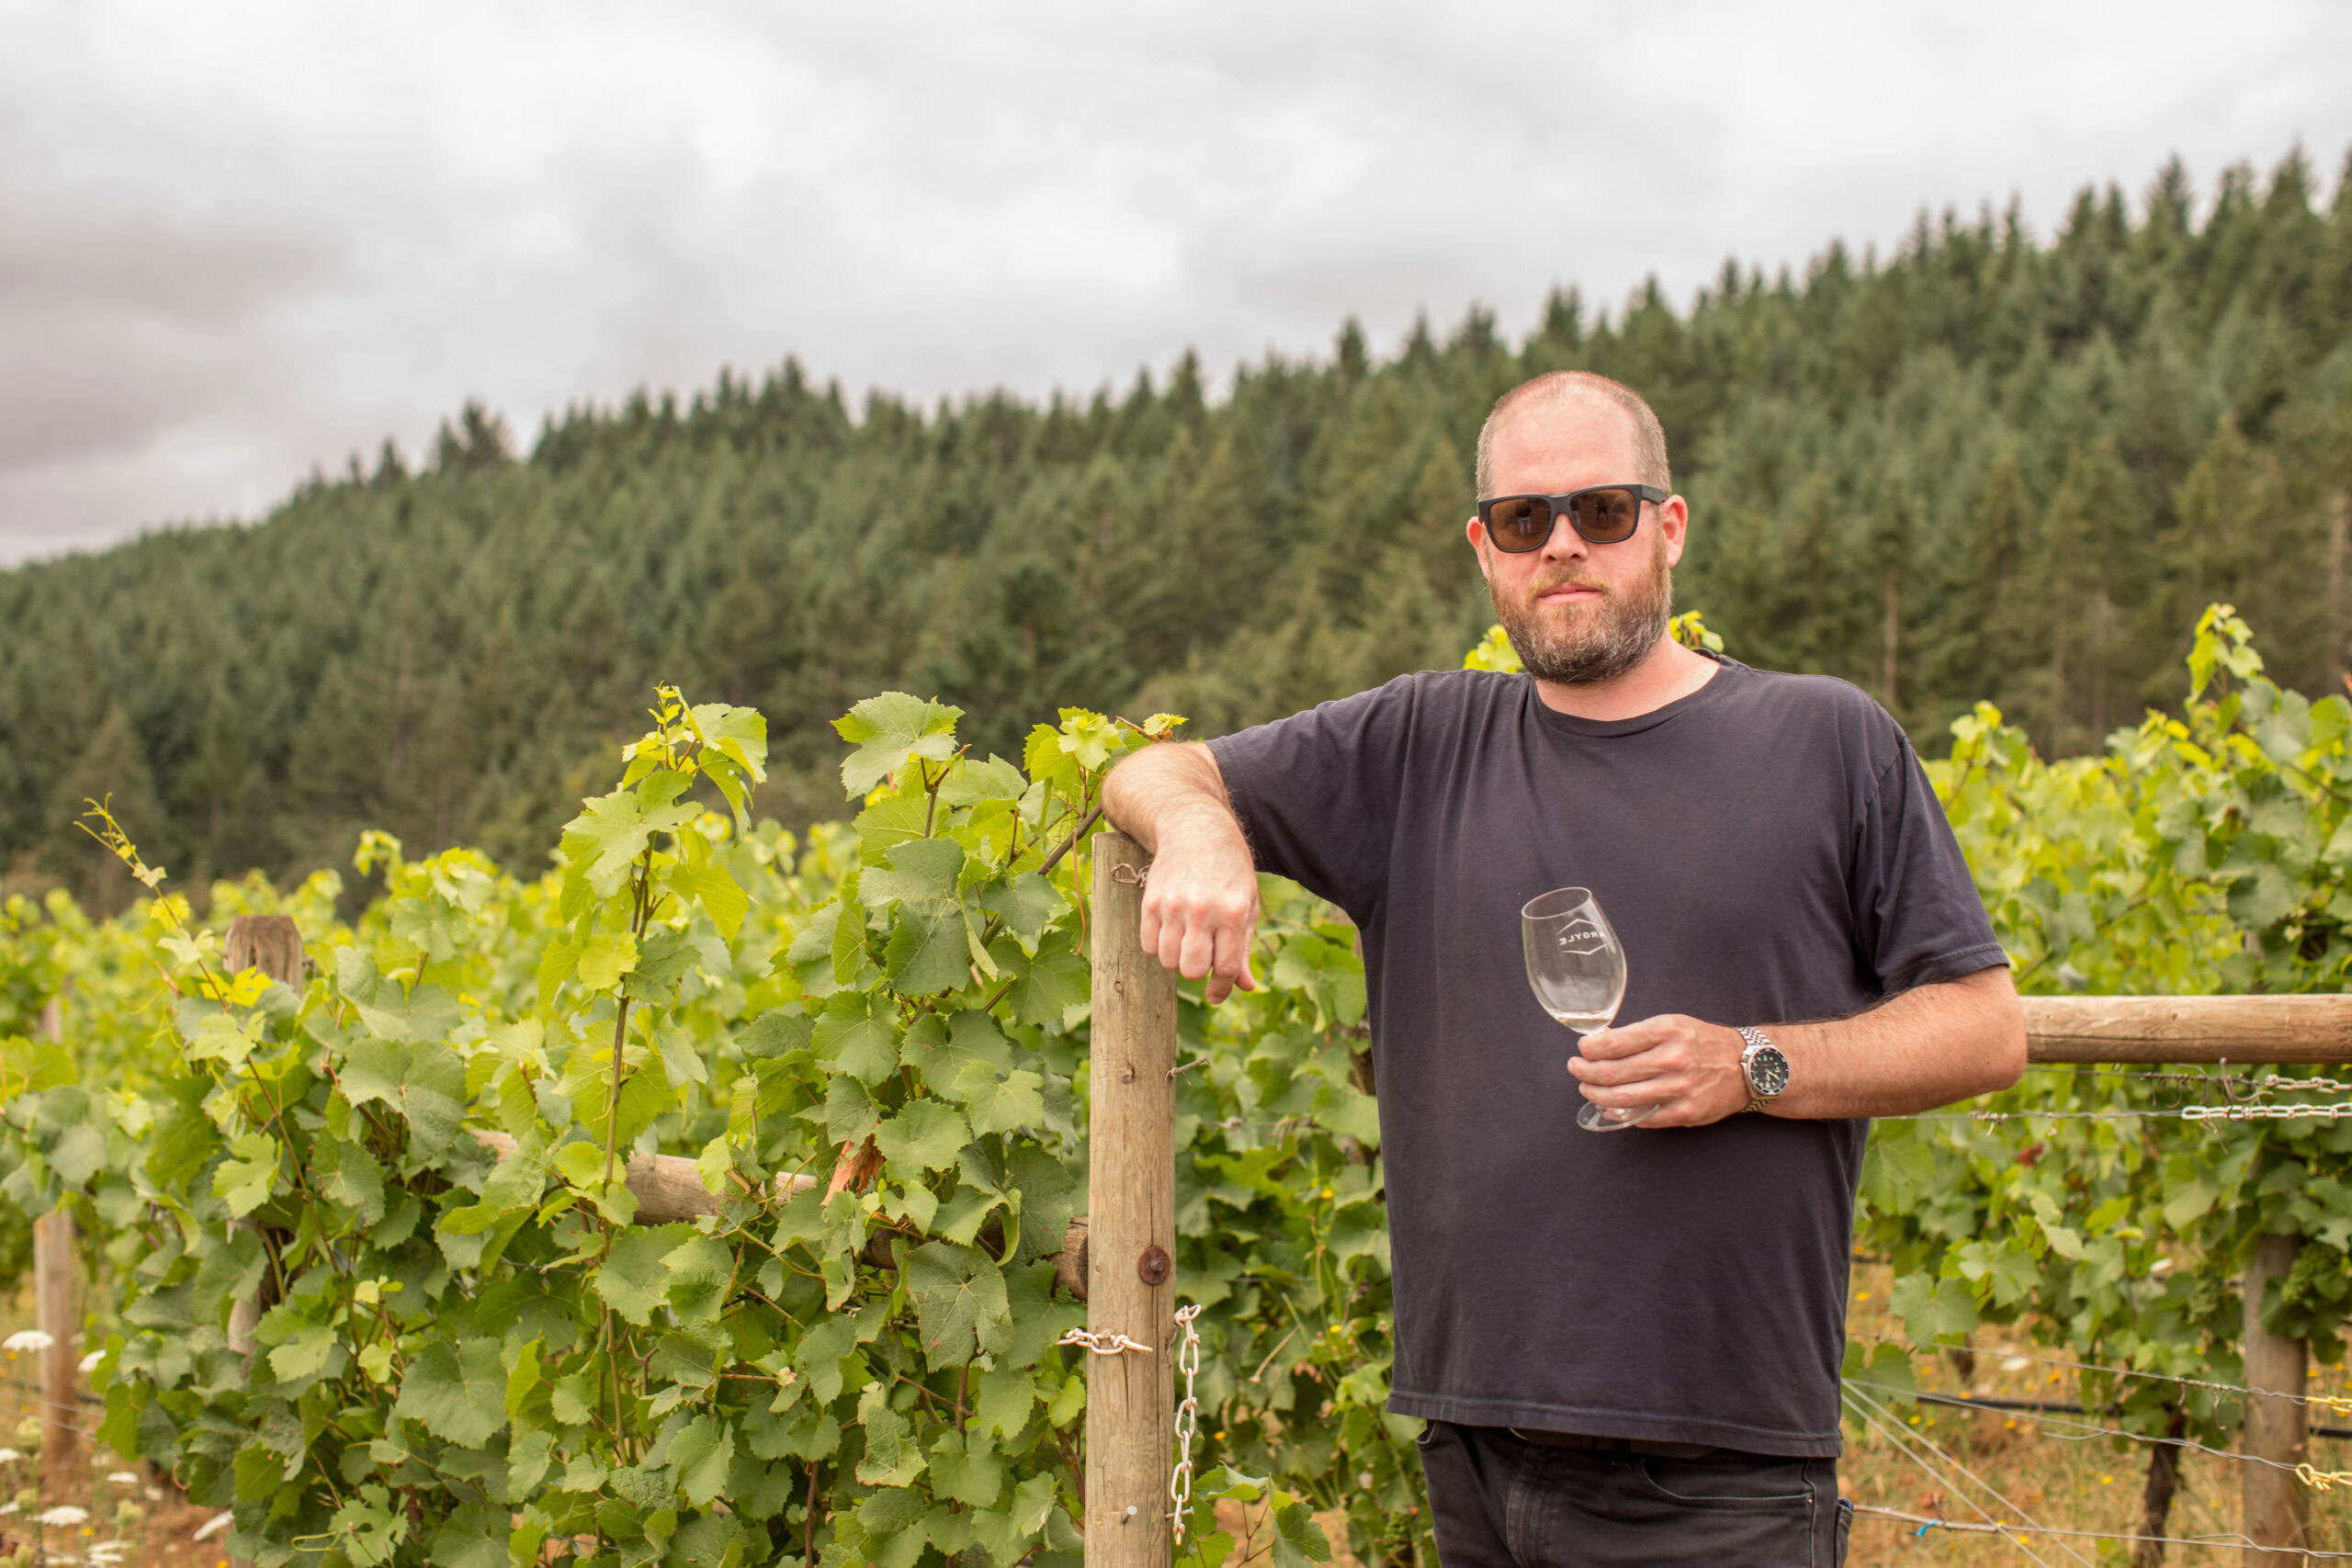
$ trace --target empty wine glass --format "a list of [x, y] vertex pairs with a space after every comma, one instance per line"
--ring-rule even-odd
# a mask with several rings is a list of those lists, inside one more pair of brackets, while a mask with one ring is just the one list
[[[1581, 1035], [1609, 1025], [1623, 1001], [1628, 975], [1621, 943], [1591, 891], [1581, 887], [1566, 887], [1542, 894], [1522, 907], [1522, 942], [1529, 984], [1549, 1016]], [[1577, 1125], [1591, 1132], [1615, 1131], [1636, 1124], [1657, 1109], [1656, 1105], [1607, 1110], [1588, 1100], [1578, 1112]]]

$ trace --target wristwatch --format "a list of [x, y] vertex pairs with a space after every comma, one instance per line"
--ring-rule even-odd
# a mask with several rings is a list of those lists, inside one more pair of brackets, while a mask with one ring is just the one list
[[1736, 1032], [1745, 1043], [1741, 1057], [1741, 1068], [1748, 1092], [1747, 1111], [1764, 1111], [1786, 1093], [1791, 1078], [1791, 1067], [1786, 1055], [1756, 1027], [1741, 1025]]

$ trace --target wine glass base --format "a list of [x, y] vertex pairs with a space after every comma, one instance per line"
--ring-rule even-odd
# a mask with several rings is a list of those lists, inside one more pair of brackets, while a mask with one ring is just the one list
[[1638, 1125], [1656, 1111], [1656, 1105], [1622, 1109], [1605, 1108], [1587, 1101], [1578, 1111], [1577, 1121], [1579, 1127], [1589, 1132], [1605, 1133], [1625, 1130]]

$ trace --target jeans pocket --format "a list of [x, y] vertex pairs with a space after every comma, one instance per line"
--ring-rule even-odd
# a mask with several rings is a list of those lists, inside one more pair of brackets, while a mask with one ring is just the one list
[[1814, 1495], [1804, 1460], [1757, 1456], [1715, 1456], [1689, 1460], [1645, 1456], [1638, 1461], [1642, 1477], [1655, 1493], [1676, 1503], [1722, 1506], [1766, 1506], [1810, 1504]]
[[1855, 1511], [1855, 1506], [1850, 1500], [1841, 1497], [1837, 1504], [1835, 1529], [1834, 1562], [1837, 1568], [1843, 1568], [1847, 1561], [1849, 1532]]

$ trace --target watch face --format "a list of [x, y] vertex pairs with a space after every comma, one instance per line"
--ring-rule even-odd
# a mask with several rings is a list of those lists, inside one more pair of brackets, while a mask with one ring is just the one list
[[1787, 1058], [1778, 1047], [1767, 1044], [1753, 1052], [1747, 1058], [1747, 1076], [1753, 1091], [1761, 1098], [1775, 1097], [1784, 1092], [1790, 1081], [1790, 1067]]

